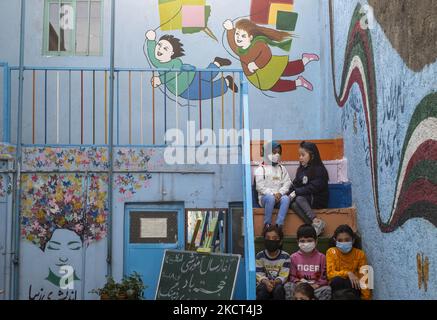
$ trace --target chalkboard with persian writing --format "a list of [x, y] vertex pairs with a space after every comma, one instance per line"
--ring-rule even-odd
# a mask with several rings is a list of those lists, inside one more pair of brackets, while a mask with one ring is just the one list
[[232, 300], [236, 279], [241, 255], [213, 253], [209, 254], [203, 254], [191, 251], [186, 251], [166, 250], [163, 258], [160, 275], [155, 298], [158, 300]]

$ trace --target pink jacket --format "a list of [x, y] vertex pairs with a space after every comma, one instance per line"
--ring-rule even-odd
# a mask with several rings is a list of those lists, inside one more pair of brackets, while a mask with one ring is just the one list
[[312, 253], [308, 254], [304, 253], [300, 250], [291, 255], [291, 264], [289, 281], [293, 282], [297, 282], [303, 279], [312, 282], [321, 286], [324, 286], [328, 284], [327, 276], [326, 271], [326, 256], [315, 249]]

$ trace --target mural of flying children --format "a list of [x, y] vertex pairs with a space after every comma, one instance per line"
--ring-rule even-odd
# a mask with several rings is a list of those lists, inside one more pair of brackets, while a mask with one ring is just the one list
[[[231, 65], [231, 60], [224, 58], [216, 57], [213, 62], [206, 68], [216, 70], [213, 72], [182, 71], [177, 73], [173, 72], [159, 72], [159, 76], [152, 77], [152, 86], [157, 87], [164, 85], [173, 94], [188, 100], [206, 100], [222, 96], [230, 89], [235, 92], [239, 92], [232, 76], [220, 77], [216, 79], [219, 74], [219, 68]], [[185, 56], [183, 45], [180, 40], [172, 35], [164, 35], [156, 42], [156, 32], [151, 30], [146, 33], [147, 47], [147, 56], [152, 66], [156, 68], [194, 70], [194, 67], [183, 63], [180, 57]]]
[[307, 80], [303, 76], [299, 76], [296, 80], [286, 80], [281, 78], [299, 75], [305, 71], [305, 66], [310, 62], [319, 60], [319, 56], [312, 53], [303, 53], [301, 60], [289, 61], [288, 55], [281, 56], [272, 54], [271, 47], [276, 47], [288, 52], [291, 47], [292, 37], [290, 33], [260, 26], [247, 19], [240, 19], [235, 25], [231, 20], [227, 20], [223, 23], [223, 27], [227, 30], [227, 39], [230, 47], [234, 53], [238, 55], [245, 74], [249, 81], [257, 88], [264, 91], [283, 92], [287, 92], [295, 90], [299, 87], [303, 87], [312, 92], [314, 86]]

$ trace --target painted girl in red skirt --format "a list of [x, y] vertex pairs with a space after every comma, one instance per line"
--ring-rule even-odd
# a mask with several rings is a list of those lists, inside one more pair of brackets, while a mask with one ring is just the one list
[[222, 24], [227, 31], [227, 40], [232, 51], [238, 55], [244, 72], [249, 81], [257, 88], [264, 91], [285, 92], [296, 90], [300, 86], [312, 91], [314, 86], [302, 76], [298, 76], [297, 80], [287, 80], [281, 78], [298, 75], [304, 72], [305, 66], [310, 62], [319, 60], [318, 55], [305, 53], [300, 60], [290, 61], [288, 55], [284, 56], [280, 56], [272, 55], [271, 47], [277, 47], [286, 51], [290, 51], [292, 39], [289, 33], [260, 26], [247, 19], [242, 19], [237, 22], [235, 26], [231, 20], [227, 20]]

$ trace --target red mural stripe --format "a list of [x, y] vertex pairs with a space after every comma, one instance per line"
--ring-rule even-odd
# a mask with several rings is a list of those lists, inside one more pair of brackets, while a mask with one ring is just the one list
[[433, 204], [437, 204], [437, 185], [432, 184], [429, 180], [425, 179], [419, 179], [411, 184], [412, 185], [399, 196], [400, 201], [392, 218], [389, 225], [391, 227], [396, 226], [398, 221], [403, 217], [406, 210], [411, 206], [416, 203], [421, 202], [428, 202]]
[[405, 176], [409, 175], [408, 174], [415, 165], [419, 162], [425, 160], [432, 160], [437, 161], [437, 141], [435, 140], [427, 140], [421, 144], [416, 150], [410, 160], [406, 169], [406, 170]]

